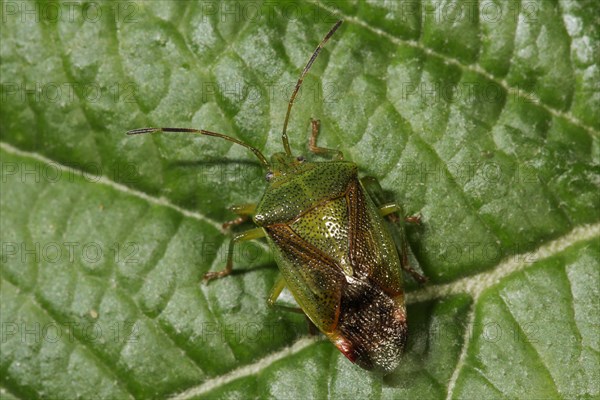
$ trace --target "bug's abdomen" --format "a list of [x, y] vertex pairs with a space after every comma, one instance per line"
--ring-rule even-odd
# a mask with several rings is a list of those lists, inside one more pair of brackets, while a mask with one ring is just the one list
[[340, 311], [336, 329], [328, 336], [346, 357], [363, 368], [385, 372], [389, 372], [395, 369], [398, 364], [406, 343], [407, 335], [406, 313], [403, 296], [399, 295], [394, 298], [385, 293], [378, 285], [369, 278], [351, 278], [342, 290]]

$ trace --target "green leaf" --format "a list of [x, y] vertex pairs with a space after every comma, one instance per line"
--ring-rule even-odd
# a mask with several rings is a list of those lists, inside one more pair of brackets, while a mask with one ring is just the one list
[[[3, 2], [0, 51], [2, 86], [0, 116], [2, 189], [0, 212], [1, 317], [0, 393], [2, 398], [457, 398], [596, 398], [600, 396], [599, 292], [600, 70], [598, 59], [600, 8], [595, 1], [422, 1], [394, 2], [129, 2], [87, 3]], [[310, 336], [303, 316], [268, 308], [265, 300], [278, 275], [265, 242], [245, 242], [234, 251], [235, 275], [201, 286], [204, 273], [224, 267], [228, 242], [220, 224], [233, 218], [228, 205], [258, 202], [264, 189], [264, 171], [249, 151], [224, 140], [182, 134], [125, 136], [127, 130], [147, 126], [196, 127], [232, 135], [270, 155], [281, 150], [281, 130], [290, 94], [303, 67], [325, 33], [340, 18], [345, 20], [313, 65], [294, 106], [288, 131], [294, 154], [306, 153], [311, 117], [321, 119], [320, 146], [339, 149], [367, 175], [375, 176], [409, 214], [422, 214], [422, 226], [408, 229], [410, 244], [430, 283], [421, 289], [408, 280], [409, 344], [399, 369], [384, 377], [357, 368], [321, 336]]]

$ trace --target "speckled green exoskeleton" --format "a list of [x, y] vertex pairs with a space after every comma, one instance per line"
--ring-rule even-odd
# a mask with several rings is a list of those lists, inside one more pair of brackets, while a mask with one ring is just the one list
[[258, 205], [244, 205], [231, 208], [240, 217], [223, 226], [236, 225], [251, 217], [258, 227], [232, 236], [225, 270], [205, 274], [205, 281], [227, 276], [232, 272], [233, 247], [239, 242], [266, 237], [281, 273], [268, 301], [271, 306], [286, 286], [302, 310], [320, 331], [328, 337], [348, 359], [367, 369], [390, 372], [398, 365], [407, 337], [406, 312], [401, 269], [409, 270], [419, 281], [424, 279], [409, 267], [407, 245], [401, 220], [396, 219], [399, 225], [399, 240], [394, 240], [384, 219], [386, 215], [394, 216], [402, 210], [397, 204], [384, 202], [380, 186], [374, 178], [359, 178], [357, 164], [344, 160], [341, 151], [318, 147], [316, 141], [319, 130], [319, 122], [313, 119], [309, 150], [330, 161], [308, 161], [302, 156], [292, 156], [286, 130], [291, 110], [302, 81], [324, 45], [343, 22], [338, 21], [318, 46], [300, 76], [289, 102], [282, 135], [284, 152], [274, 154], [269, 162], [259, 150], [234, 138], [210, 131], [185, 128], [145, 128], [128, 131], [130, 135], [158, 132], [184, 132], [219, 137], [244, 146], [254, 153], [266, 170], [267, 189]]

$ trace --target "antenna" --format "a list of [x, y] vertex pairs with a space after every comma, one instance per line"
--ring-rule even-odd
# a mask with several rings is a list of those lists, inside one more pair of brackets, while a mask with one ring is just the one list
[[291, 150], [289, 144], [287, 133], [287, 128], [290, 115], [293, 104], [297, 94], [302, 84], [303, 80], [305, 76], [308, 72], [323, 47], [329, 39], [335, 32], [339, 27], [342, 24], [343, 20], [339, 20], [329, 31], [315, 50], [305, 67], [300, 76], [298, 80], [289, 102], [287, 111], [283, 127], [282, 138], [284, 149], [287, 155], [291, 155]]
[[269, 163], [262, 153], [257, 149], [239, 140], [229, 136], [214, 132], [205, 130], [201, 130], [189, 128], [139, 128], [127, 132], [127, 135], [134, 135], [158, 132], [162, 132], [169, 133], [173, 132], [178, 133], [192, 133], [199, 134], [221, 138], [235, 143], [245, 147], [252, 151], [256, 156], [264, 167], [267, 168], [269, 167]]

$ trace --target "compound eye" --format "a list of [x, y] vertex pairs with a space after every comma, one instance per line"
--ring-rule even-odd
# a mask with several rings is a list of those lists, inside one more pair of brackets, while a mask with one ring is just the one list
[[297, 155], [296, 160], [301, 163], [305, 161], [305, 157], [301, 155], [302, 156], [298, 156]]
[[273, 172], [270, 171], [266, 174], [265, 178], [267, 182], [271, 181], [274, 175]]

